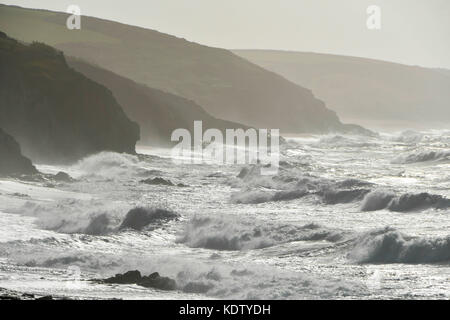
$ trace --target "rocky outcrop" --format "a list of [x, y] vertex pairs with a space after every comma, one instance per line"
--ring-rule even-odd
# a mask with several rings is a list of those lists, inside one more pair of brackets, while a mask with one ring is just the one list
[[37, 294], [29, 293], [23, 293], [16, 291], [3, 288], [0, 288], [0, 301], [4, 301], [4, 300], [8, 301], [19, 300], [69, 300], [71, 299], [67, 297], [63, 297], [57, 296], [59, 297], [49, 295], [45, 295], [45, 296]]
[[147, 276], [142, 276], [139, 271], [135, 270], [136, 271], [129, 271], [123, 274], [117, 274], [114, 276], [103, 280], [99, 282], [110, 284], [136, 284], [148, 288], [153, 288], [163, 290], [175, 290], [177, 286], [175, 280], [165, 277], [160, 276], [158, 272], [155, 272]]
[[127, 214], [119, 227], [119, 230], [128, 229], [139, 230], [155, 228], [159, 226], [168, 221], [176, 219], [178, 216], [178, 214], [168, 210], [156, 208], [146, 208], [138, 207], [130, 210]]
[[71, 162], [93, 153], [104, 151], [135, 153], [135, 144], [139, 137], [139, 129], [137, 124], [129, 120], [109, 90], [70, 68], [67, 64], [63, 54], [49, 46], [39, 43], [35, 43], [28, 45], [21, 43], [2, 34], [0, 38], [0, 126], [20, 143], [23, 153], [34, 161], [47, 162]]
[[33, 174], [38, 172], [36, 168], [32, 164], [30, 160], [22, 155], [21, 150], [19, 145], [14, 138], [7, 134], [0, 128], [0, 176], [12, 175]]

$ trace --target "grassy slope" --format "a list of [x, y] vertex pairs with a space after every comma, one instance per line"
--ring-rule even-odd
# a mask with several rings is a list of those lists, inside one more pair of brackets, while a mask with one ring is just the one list
[[342, 129], [342, 126], [334, 112], [329, 111], [322, 102], [314, 98], [311, 92], [294, 84], [243, 59], [226, 50], [208, 47], [158, 32], [94, 18], [82, 17], [82, 30], [68, 30], [65, 26], [67, 14], [25, 9], [8, 6], [0, 6], [0, 28], [11, 35], [25, 41], [36, 40], [51, 44], [62, 50], [69, 55], [83, 59], [150, 87], [160, 89], [193, 100], [212, 115], [219, 118], [235, 121], [259, 127], [281, 128], [283, 132], [319, 132]]
[[437, 125], [446, 126], [450, 125], [450, 70], [424, 68], [368, 59], [324, 54], [262, 50], [236, 50], [235, 53], [263, 67], [278, 73], [292, 81], [313, 91], [315, 95], [321, 98], [343, 118], [348, 121], [358, 121], [366, 125], [375, 124], [381, 125], [431, 127]]

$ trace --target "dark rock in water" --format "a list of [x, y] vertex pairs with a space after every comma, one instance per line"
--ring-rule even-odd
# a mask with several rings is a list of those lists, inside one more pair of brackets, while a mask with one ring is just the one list
[[179, 216], [175, 213], [167, 210], [155, 208], [143, 208], [139, 207], [133, 209], [128, 212], [125, 218], [119, 227], [119, 230], [127, 229], [128, 228], [140, 231], [151, 224], [155, 227], [160, 226], [164, 222], [175, 219]]
[[58, 172], [57, 174], [53, 176], [53, 180], [60, 182], [73, 182], [74, 180], [71, 176], [64, 172]]
[[144, 287], [150, 288], [154, 288], [162, 290], [175, 290], [176, 288], [176, 284], [175, 280], [172, 279], [167, 277], [162, 277], [156, 272], [148, 276], [146, 276], [142, 277], [140, 281], [137, 284]]
[[64, 300], [68, 299], [67, 297], [55, 296], [48, 295], [46, 296], [41, 296], [30, 293], [24, 293], [7, 289], [1, 288], [0, 289], [0, 300]]
[[151, 185], [159, 185], [174, 186], [174, 185], [170, 180], [166, 180], [162, 178], [158, 177], [154, 178], [150, 178], [143, 180], [141, 180], [141, 183], [143, 183]]
[[148, 288], [153, 288], [163, 290], [176, 290], [176, 283], [173, 279], [166, 277], [160, 276], [158, 272], [154, 272], [148, 276], [142, 276], [138, 270], [133, 271], [129, 271], [123, 274], [117, 274], [113, 277], [102, 280], [101, 282], [111, 284], [136, 284]]
[[21, 300], [21, 298], [17, 296], [12, 295], [8, 295], [5, 294], [1, 295], [0, 296], [0, 300]]
[[143, 180], [142, 180], [139, 182], [151, 185], [160, 185], [171, 186], [184, 187], [188, 187], [187, 185], [180, 183], [176, 184], [176, 185], [169, 180], [168, 180], [158, 177], [154, 178], [150, 178]]
[[123, 274], [117, 274], [113, 277], [108, 278], [103, 280], [104, 283], [125, 284], [135, 284], [139, 282], [142, 278], [141, 273], [137, 270], [133, 270], [135, 271], [129, 271]]
[[326, 204], [331, 204], [349, 203], [354, 201], [364, 199], [362, 198], [371, 191], [367, 189], [354, 189], [352, 190], [327, 190], [320, 193], [323, 199]]
[[139, 128], [137, 124], [129, 120], [111, 92], [106, 88], [77, 72], [68, 66], [63, 53], [51, 47], [41, 43], [26, 44], [7, 37], [0, 37], [0, 126], [17, 140], [20, 144], [24, 155], [32, 159], [52, 163], [73, 162], [87, 155], [103, 151], [135, 153], [135, 144], [139, 137]]
[[30, 160], [22, 155], [20, 146], [19, 145], [14, 138], [9, 135], [0, 128], [0, 175], [27, 175], [34, 174], [38, 173], [37, 169], [33, 166]]

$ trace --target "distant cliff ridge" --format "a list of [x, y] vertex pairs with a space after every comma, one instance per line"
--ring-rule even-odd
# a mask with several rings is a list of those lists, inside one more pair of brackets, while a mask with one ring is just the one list
[[6, 133], [0, 128], [0, 176], [16, 175], [25, 174], [33, 174], [38, 172], [29, 159], [23, 156], [19, 144], [11, 136]]
[[89, 154], [105, 150], [131, 153], [135, 153], [135, 144], [139, 137], [139, 129], [137, 124], [129, 120], [109, 90], [70, 68], [67, 64], [63, 54], [49, 46], [39, 43], [26, 45], [8, 37], [3, 32], [0, 36], [0, 125], [20, 143], [23, 153], [35, 161], [52, 162], [71, 162]]
[[114, 96], [123, 108], [125, 112], [132, 120], [137, 122], [141, 129], [141, 137], [140, 144], [154, 146], [168, 146], [174, 144], [171, 141], [171, 135], [174, 130], [179, 128], [183, 128], [193, 132], [194, 121], [202, 120], [204, 130], [211, 128], [216, 128], [224, 132], [227, 129], [233, 129], [240, 128], [247, 129], [248, 127], [234, 122], [221, 120], [211, 116], [201, 107], [194, 102], [181, 97], [142, 85], [124, 77], [122, 77], [100, 67], [89, 64], [79, 59], [69, 58], [67, 60], [69, 65], [86, 76], [110, 89]]
[[235, 50], [234, 52], [244, 58], [267, 69], [277, 73], [302, 86], [311, 89], [313, 93], [339, 114], [342, 119], [355, 122], [376, 128], [389, 128], [396, 129], [415, 128], [419, 129], [436, 128], [448, 128], [450, 124], [450, 71], [443, 69], [434, 69], [363, 58], [303, 52], [296, 52], [269, 50]]
[[74, 32], [66, 28], [67, 14], [0, 5], [0, 28], [17, 38], [26, 41], [42, 41], [62, 50], [68, 55], [76, 57], [148, 86], [186, 98], [201, 106], [213, 117], [240, 123], [258, 128], [278, 128], [283, 133], [319, 133], [348, 130], [348, 126], [342, 124], [336, 114], [330, 110], [307, 89], [301, 87], [238, 56], [227, 50], [205, 46], [155, 31], [91, 17], [82, 17], [82, 29]]

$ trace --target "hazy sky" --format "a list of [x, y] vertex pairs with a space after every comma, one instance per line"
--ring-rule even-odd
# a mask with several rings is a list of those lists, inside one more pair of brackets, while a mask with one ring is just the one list
[[[100, 0], [40, 0], [6, 1], [0, 0], [3, 4], [14, 4], [26, 7], [42, 8], [57, 11], [65, 11], [70, 4], [79, 5], [83, 14], [154, 29], [206, 45], [234, 49], [275, 49], [331, 53], [367, 57], [415, 65], [450, 68], [450, 0], [277, 0], [128, 0], [124, 1]], [[368, 30], [366, 26], [367, 15], [366, 10], [369, 5], [378, 5], [381, 9], [381, 30]]]

